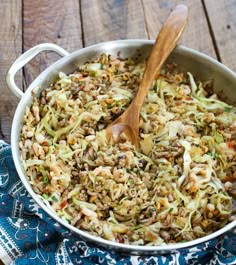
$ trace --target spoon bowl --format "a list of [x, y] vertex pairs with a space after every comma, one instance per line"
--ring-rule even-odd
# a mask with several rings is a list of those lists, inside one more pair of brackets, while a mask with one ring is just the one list
[[146, 67], [143, 77], [138, 90], [133, 100], [125, 112], [109, 125], [106, 129], [106, 136], [108, 141], [112, 139], [116, 142], [121, 142], [125, 140], [123, 139], [130, 141], [138, 150], [139, 121], [139, 117], [141, 108], [143, 104], [145, 98], [149, 90], [152, 85], [157, 73], [160, 69], [167, 58], [175, 47], [183, 32], [187, 22], [188, 14], [188, 8], [184, 5], [178, 5], [170, 14], [160, 31], [158, 35], [155, 43], [153, 47], [149, 58]]

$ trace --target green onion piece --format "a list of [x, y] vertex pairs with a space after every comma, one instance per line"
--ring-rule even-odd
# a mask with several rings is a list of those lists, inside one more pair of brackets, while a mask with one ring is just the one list
[[49, 196], [47, 194], [43, 193], [42, 196], [44, 199], [48, 200]]
[[225, 112], [229, 112], [228, 113], [232, 110], [232, 107], [225, 107], [224, 111], [225, 109]]
[[54, 196], [51, 197], [51, 198], [53, 202], [58, 202], [58, 199]]
[[49, 179], [48, 174], [47, 172], [43, 166], [40, 166], [39, 169], [43, 176], [43, 181], [46, 185], [47, 184], [49, 183]]
[[134, 185], [134, 181], [135, 180], [132, 179], [128, 180], [128, 183], [132, 185], [133, 183]]
[[157, 91], [157, 84], [155, 82], [155, 85], [153, 87], [154, 92], [156, 93]]

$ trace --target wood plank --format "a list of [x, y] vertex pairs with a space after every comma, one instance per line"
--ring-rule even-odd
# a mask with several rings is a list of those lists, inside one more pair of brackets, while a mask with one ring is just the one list
[[81, 0], [81, 6], [83, 26], [84, 42], [85, 46], [101, 42], [120, 39], [130, 39], [147, 38], [147, 34], [145, 26], [145, 20], [142, 7], [142, 4], [140, 0], [131, 1], [119, 0], [121, 1], [111, 0], [91, 0], [89, 1], [85, 0]]
[[[60, 0], [39, 0], [41, 1], [24, 0], [24, 41], [24, 51], [38, 44], [47, 42], [54, 43], [59, 45], [68, 51], [73, 51], [82, 47], [80, 13], [79, 0], [66, 0], [68, 1]], [[28, 86], [37, 75], [53, 62], [60, 58], [59, 56], [51, 52], [42, 53], [33, 60], [25, 69], [24, 75], [26, 86]]]
[[213, 34], [219, 54], [219, 56], [223, 64], [224, 64], [236, 72], [236, 0], [229, 0], [225, 1], [221, 0], [217, 1], [213, 0], [204, 1], [205, 4], [210, 23], [212, 28]]
[[162, 26], [171, 10], [177, 5], [182, 3], [187, 5], [189, 9], [189, 19], [184, 33], [180, 41], [180, 43], [188, 47], [202, 52], [215, 58], [216, 58], [216, 55], [213, 44], [210, 34], [202, 3], [200, 0], [190, 0], [186, 1], [182, 0], [168, 0], [164, 1], [160, 0], [143, 0], [143, 3], [147, 26], [149, 38], [151, 39], [155, 39], [161, 27]]
[[[9, 143], [10, 143], [10, 133], [12, 121], [14, 115], [15, 109], [18, 103], [18, 99], [8, 88], [6, 84], [5, 79], [6, 73], [10, 66], [21, 53], [22, 45], [22, 29], [21, 31], [22, 19], [21, 15], [22, 13], [22, 8], [21, 1], [15, 0], [7, 0], [9, 1], [0, 0], [0, 61], [0, 139], [2, 139]], [[19, 74], [16, 79], [18, 85], [21, 86], [22, 82], [21, 75]]]

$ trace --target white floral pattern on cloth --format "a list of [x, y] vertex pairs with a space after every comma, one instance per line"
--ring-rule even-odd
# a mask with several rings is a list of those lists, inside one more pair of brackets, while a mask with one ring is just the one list
[[236, 264], [236, 237], [234, 233], [230, 232], [219, 238], [199, 245], [191, 248], [182, 250], [173, 254], [158, 256], [126, 256], [96, 246], [90, 243], [85, 242], [62, 226], [54, 221], [35, 203], [26, 190], [20, 180], [16, 172], [12, 158], [10, 146], [4, 142], [0, 140], [0, 258], [5, 264], [18, 265], [44, 265], [80, 264], [87, 265], [95, 264], [110, 265], [152, 265], [156, 264], [161, 265], [198, 265], [202, 264], [207, 265], [220, 265], [224, 264], [231, 265]]

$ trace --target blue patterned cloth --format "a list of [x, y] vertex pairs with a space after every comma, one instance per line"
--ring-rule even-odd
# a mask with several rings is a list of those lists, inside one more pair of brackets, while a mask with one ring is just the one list
[[51, 265], [58, 264], [94, 264], [111, 265], [115, 264], [120, 265], [152, 265], [156, 264], [161, 265], [182, 265], [186, 264], [193, 265], [203, 264], [205, 265], [236, 264], [236, 237], [234, 233], [230, 232], [219, 238], [185, 250], [176, 253], [163, 256], [146, 256], [142, 257], [138, 256], [126, 256], [100, 248], [84, 241], [72, 234], [66, 229], [54, 221], [41, 209], [37, 205], [28, 193], [22, 184], [16, 172], [13, 161], [10, 146], [4, 142], [0, 140], [0, 242], [0, 258], [5, 264], [28, 265], [36, 265], [47, 264]]

